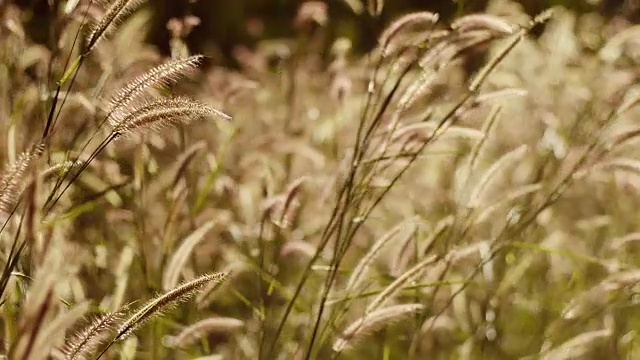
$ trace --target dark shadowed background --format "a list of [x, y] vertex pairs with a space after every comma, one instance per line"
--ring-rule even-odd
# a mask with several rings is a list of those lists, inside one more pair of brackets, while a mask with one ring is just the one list
[[[153, 13], [153, 23], [149, 41], [157, 45], [163, 53], [168, 54], [170, 34], [166, 24], [173, 18], [182, 18], [186, 16], [197, 16], [200, 20], [200, 24], [194, 28], [187, 38], [187, 43], [193, 52], [206, 54], [214, 57], [219, 63], [234, 66], [232, 55], [236, 46], [254, 46], [259, 40], [292, 37], [297, 32], [292, 21], [304, 0], [182, 0], [178, 1], [166, 0], [149, 0]], [[399, 0], [385, 1], [383, 16], [374, 20], [364, 14], [357, 15], [347, 6], [345, 0], [329, 0], [323, 1], [328, 7], [329, 35], [326, 41], [330, 42], [338, 36], [346, 36], [352, 39], [355, 49], [364, 50], [372, 46], [381, 28], [392, 19], [400, 14], [416, 10], [427, 10], [437, 12], [446, 20], [456, 15], [480, 11], [486, 6], [487, 0]], [[609, 17], [617, 17], [635, 23], [640, 19], [640, 0], [522, 0], [520, 2], [527, 13], [535, 14], [551, 6], [561, 5], [581, 13], [588, 12], [597, 12]], [[34, 11], [30, 23], [34, 38], [44, 43], [47, 41], [50, 15], [48, 2], [54, 4], [62, 0], [16, 0], [22, 8]]]

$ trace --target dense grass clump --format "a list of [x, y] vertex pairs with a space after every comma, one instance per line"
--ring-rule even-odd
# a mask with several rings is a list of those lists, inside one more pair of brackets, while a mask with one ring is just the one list
[[[346, 37], [327, 45], [329, 13], [325, 2], [305, 1], [292, 24], [300, 33], [295, 39], [265, 41], [253, 49], [236, 49], [237, 70], [206, 64], [208, 56], [192, 54], [185, 39], [198, 20], [189, 16], [171, 21], [171, 59], [165, 59], [143, 40], [149, 14], [142, 0], [81, 0], [52, 4], [52, 42], [37, 45], [25, 25], [25, 13], [14, 5], [0, 4], [0, 117], [0, 155], [6, 164], [0, 179], [0, 285], [1, 353], [10, 359], [369, 359], [562, 359], [639, 358], [636, 315], [640, 224], [636, 218], [640, 178], [638, 58], [636, 51], [638, 27], [617, 25], [597, 14], [578, 15], [558, 6], [530, 18], [514, 1], [492, 0], [485, 13], [462, 14], [449, 23], [425, 9], [395, 18], [380, 31], [377, 46], [366, 54], [354, 54]], [[357, 16], [374, 23], [384, 15], [384, 1], [345, 1]]]

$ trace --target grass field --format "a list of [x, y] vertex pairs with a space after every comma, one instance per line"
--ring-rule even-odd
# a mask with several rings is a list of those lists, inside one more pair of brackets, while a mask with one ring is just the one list
[[[34, 43], [25, 27], [26, 15], [15, 5], [0, 3], [0, 157], [6, 165], [0, 179], [0, 319], [1, 355], [14, 359], [640, 359], [640, 219], [640, 122], [640, 28], [593, 14], [577, 15], [558, 6], [531, 18], [509, 0], [491, 0], [486, 13], [462, 15], [448, 23], [429, 11], [405, 14], [386, 25], [375, 49], [363, 55], [351, 51], [349, 39], [340, 38], [325, 50], [327, 7], [324, 2], [306, 1], [292, 23], [299, 31], [297, 38], [265, 41], [255, 49], [239, 47], [234, 53], [240, 69], [217, 67], [208, 56], [192, 54], [185, 40], [199, 19], [192, 17], [170, 21], [172, 55], [168, 59], [144, 41], [150, 15], [141, 0], [59, 2], [47, 44]], [[346, 1], [359, 16], [376, 18], [385, 9], [382, 1]]]

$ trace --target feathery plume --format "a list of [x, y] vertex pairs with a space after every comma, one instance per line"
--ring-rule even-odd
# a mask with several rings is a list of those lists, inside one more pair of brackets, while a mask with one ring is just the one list
[[383, 56], [388, 55], [391, 51], [389, 48], [391, 44], [391, 40], [399, 33], [409, 28], [413, 28], [421, 26], [424, 26], [428, 28], [432, 27], [439, 19], [439, 15], [437, 14], [426, 11], [422, 11], [420, 12], [416, 12], [405, 15], [393, 22], [383, 31], [379, 39], [379, 43], [383, 52]]
[[402, 304], [400, 305], [390, 306], [367, 314], [354, 322], [346, 328], [338, 339], [333, 343], [333, 352], [340, 352], [351, 346], [353, 346], [366, 335], [384, 325], [388, 325], [390, 321], [397, 321], [406, 316], [423, 310], [425, 305], [419, 304]]
[[194, 70], [200, 63], [203, 57], [198, 55], [183, 59], [173, 60], [158, 66], [135, 78], [114, 94], [108, 102], [107, 110], [110, 115], [114, 115], [115, 119], [110, 118], [110, 124], [117, 122], [118, 116], [118, 112], [126, 107], [129, 103], [133, 101], [147, 89], [153, 87], [165, 87], [175, 82], [181, 77]]
[[119, 25], [125, 18], [127, 16], [138, 8], [145, 0], [116, 0], [107, 10], [100, 20], [93, 27], [88, 37], [87, 44], [87, 50], [91, 50], [98, 42], [113, 31], [117, 25]]
[[30, 150], [23, 152], [13, 164], [5, 169], [4, 173], [0, 179], [0, 217], [6, 220], [14, 210], [20, 199], [27, 174], [35, 162], [40, 156], [44, 149], [44, 145], [40, 144], [35, 146]]
[[93, 320], [90, 325], [83, 330], [75, 334], [72, 338], [68, 340], [64, 350], [65, 360], [84, 359], [88, 358], [115, 328], [123, 319], [123, 308], [121, 310], [104, 314]]
[[508, 35], [514, 33], [516, 27], [512, 24], [497, 16], [488, 14], [471, 14], [459, 18], [451, 24], [451, 28], [460, 33], [469, 31], [480, 30], [488, 30], [494, 33], [502, 35]]
[[155, 316], [158, 316], [163, 310], [176, 305], [189, 299], [210, 283], [221, 283], [227, 279], [227, 273], [214, 273], [207, 274], [184, 284], [150, 301], [145, 305], [140, 308], [132, 315], [119, 327], [117, 336], [114, 341], [125, 339], [146, 322]]
[[158, 130], [162, 128], [180, 123], [188, 123], [193, 119], [208, 116], [218, 116], [228, 120], [229, 116], [217, 110], [210, 107], [189, 99], [177, 97], [178, 98], [164, 99], [150, 102], [134, 109], [127, 114], [112, 122], [113, 132], [118, 135], [122, 135], [132, 133], [142, 133], [148, 130]]

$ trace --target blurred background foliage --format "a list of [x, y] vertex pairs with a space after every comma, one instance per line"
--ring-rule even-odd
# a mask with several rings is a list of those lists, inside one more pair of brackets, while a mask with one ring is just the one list
[[[434, 266], [419, 287], [406, 287], [398, 300], [435, 304], [422, 317], [378, 334], [351, 358], [367, 358], [389, 351], [389, 358], [402, 358], [411, 342], [420, 358], [449, 359], [462, 352], [469, 358], [510, 359], [533, 354], [554, 354], [554, 349], [594, 353], [586, 359], [621, 358], [640, 359], [640, 287], [640, 224], [636, 212], [640, 205], [640, 147], [629, 140], [639, 138], [640, 98], [638, 29], [619, 31], [638, 21], [639, 0], [537, 1], [387, 0], [381, 19], [352, 8], [355, 0], [296, 1], [288, 0], [151, 0], [143, 12], [131, 17], [86, 60], [61, 117], [51, 153], [60, 158], [91, 134], [104, 116], [100, 97], [125, 86], [130, 78], [164, 58], [141, 42], [145, 38], [167, 57], [182, 58], [184, 52], [205, 54], [211, 61], [199, 83], [187, 81], [171, 88], [171, 93], [187, 93], [234, 116], [231, 123], [202, 122], [161, 134], [150, 133], [141, 143], [121, 143], [96, 160], [60, 204], [60, 211], [43, 231], [44, 244], [29, 251], [20, 270], [29, 276], [39, 269], [45, 278], [51, 268], [63, 269], [56, 292], [64, 302], [55, 302], [47, 322], [68, 305], [90, 302], [112, 311], [129, 302], [154, 298], [159, 291], [172, 289], [175, 269], [186, 279], [211, 271], [233, 270], [228, 289], [215, 300], [204, 297], [139, 332], [139, 359], [177, 359], [196, 354], [227, 353], [231, 359], [255, 359], [271, 335], [286, 360], [306, 350], [323, 284], [328, 284], [325, 269], [340, 269], [324, 238], [324, 229], [332, 228], [333, 209], [344, 205], [344, 223], [364, 224], [361, 230], [327, 239], [345, 245], [345, 269], [354, 268], [378, 239], [384, 239], [391, 227], [415, 221], [377, 261], [356, 298], [339, 286], [335, 314], [362, 316], [372, 288], [379, 293], [414, 266], [421, 254], [460, 254], [460, 263]], [[429, 84], [409, 103], [394, 97], [374, 119], [382, 135], [388, 121], [401, 119], [400, 141], [387, 151], [372, 147], [366, 159], [375, 165], [362, 176], [363, 199], [350, 210], [351, 201], [331, 200], [349, 167], [349, 147], [357, 136], [371, 68], [359, 57], [374, 45], [382, 29], [399, 16], [418, 9], [438, 12], [444, 24], [461, 15], [484, 11], [514, 23], [551, 6], [563, 5], [546, 27], [536, 28], [538, 39], [526, 37], [494, 70], [468, 107], [449, 110], [469, 88], [468, 53], [488, 53], [497, 59], [497, 47], [464, 49], [459, 58], [447, 55], [431, 79], [421, 80], [421, 63], [411, 59], [407, 94], [415, 84]], [[0, 53], [0, 118], [12, 120], [0, 123], [0, 155], [8, 160], [40, 133], [49, 112], [47, 92], [63, 74], [63, 66], [77, 30], [76, 19], [58, 16], [68, 8], [102, 0], [14, 0], [22, 11], [0, 6], [5, 36]], [[176, 334], [208, 316], [226, 316], [247, 324], [233, 336], [212, 335], [201, 347], [174, 350], [162, 345], [164, 335]], [[0, 307], [6, 333], [24, 334], [17, 325], [28, 321], [36, 306], [22, 302], [27, 275], [19, 277], [10, 291], [9, 306]], [[414, 142], [431, 146], [378, 208], [367, 221], [361, 215], [380, 194], [385, 195], [398, 168], [408, 169], [403, 147]], [[273, 330], [299, 283], [296, 276], [317, 252], [308, 281], [281, 332]], [[441, 117], [456, 122], [452, 136], [434, 144], [422, 132]], [[55, 244], [71, 256], [56, 258], [42, 266], [48, 244]], [[352, 43], [353, 53], [329, 54], [334, 44]], [[272, 53], [290, 56], [269, 69], [264, 63]], [[325, 351], [334, 333], [332, 318], [319, 316], [328, 332]], [[570, 190], [555, 190], [575, 175], [577, 180]], [[484, 259], [493, 246], [497, 255], [489, 267]], [[608, 114], [619, 114], [616, 124], [607, 128]], [[203, 227], [213, 230], [206, 236], [190, 237]], [[273, 276], [277, 292], [262, 286]], [[592, 160], [583, 155], [584, 149], [598, 149]], [[381, 86], [375, 96], [383, 100], [388, 88]], [[388, 80], [405, 87], [404, 78]], [[177, 252], [181, 260], [168, 267]], [[42, 293], [36, 282], [29, 290]], [[242, 68], [234, 72], [219, 65]], [[285, 205], [294, 198], [291, 213]], [[5, 255], [13, 242], [5, 241]]]
[[[179, 0], [153, 0], [149, 3], [152, 11], [148, 41], [157, 46], [163, 54], [169, 54], [171, 33], [167, 25], [171, 19], [198, 18], [198, 23], [186, 38], [186, 43], [194, 53], [203, 53], [214, 58], [217, 64], [232, 66], [238, 65], [233, 56], [240, 46], [253, 47], [262, 40], [296, 37], [299, 33], [294, 20], [301, 5], [305, 0]], [[366, 11], [360, 14], [355, 13], [348, 4], [351, 0], [332, 0], [324, 2], [327, 6], [325, 50], [339, 37], [347, 37], [352, 41], [355, 50], [365, 51], [373, 47], [380, 32], [393, 18], [414, 10], [427, 10], [438, 13], [446, 21], [461, 15], [485, 10], [488, 0], [396, 0], [386, 2], [384, 12], [379, 18], [373, 19], [366, 15]], [[522, 10], [531, 16], [553, 6], [562, 6], [574, 11], [578, 14], [597, 13], [608, 19], [614, 19], [621, 23], [637, 23], [640, 19], [640, 0], [519, 0]], [[54, 38], [50, 10], [48, 2], [54, 5], [62, 0], [16, 0], [17, 5], [31, 15], [28, 24], [33, 39], [44, 44]]]

